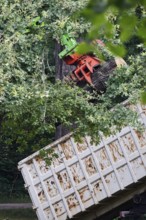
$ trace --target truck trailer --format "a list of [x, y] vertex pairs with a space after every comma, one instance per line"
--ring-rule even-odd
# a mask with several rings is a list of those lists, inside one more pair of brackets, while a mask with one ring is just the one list
[[80, 142], [76, 142], [72, 133], [68, 134], [54, 142], [43, 148], [43, 150], [53, 149], [54, 152], [59, 156], [53, 159], [51, 165], [47, 165], [45, 160], [40, 155], [40, 151], [38, 151], [19, 162], [18, 167], [22, 174], [25, 184], [25, 188], [27, 189], [32, 201], [32, 207], [36, 212], [38, 220], [64, 220], [69, 219], [94, 220], [98, 217], [124, 203], [136, 195], [146, 191], [146, 107], [138, 103], [137, 105], [130, 106], [133, 110], [137, 112], [139, 116], [139, 121], [143, 124], [144, 129], [142, 134], [128, 125], [118, 132], [108, 137], [104, 137], [101, 133], [100, 142], [98, 145], [91, 143], [91, 138], [87, 136]]

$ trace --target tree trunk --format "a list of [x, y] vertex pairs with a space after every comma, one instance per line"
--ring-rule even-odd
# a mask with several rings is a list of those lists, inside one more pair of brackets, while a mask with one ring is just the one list
[[[61, 80], [63, 79], [62, 66], [63, 61], [59, 58], [58, 54], [59, 54], [60, 51], [61, 53], [61, 46], [56, 40], [55, 45], [55, 79], [57, 80]], [[62, 136], [62, 125], [57, 125], [56, 128], [55, 136], [55, 140], [56, 140]]]
[[[62, 81], [64, 76], [64, 72], [66, 74], [70, 72], [71, 72], [71, 70], [70, 66], [68, 66], [63, 62], [64, 61], [60, 59], [58, 55], [61, 51], [62, 50], [62, 46], [56, 42], [55, 43], [55, 74], [56, 72], [55, 78], [56, 80], [60, 80]], [[55, 136], [55, 140], [59, 139], [60, 138], [66, 134], [69, 133], [69, 130], [67, 129], [62, 125], [57, 125], [56, 128]]]
[[63, 63], [62, 59], [60, 59], [58, 55], [61, 51], [62, 50], [62, 46], [59, 44], [57, 43], [59, 42], [55, 42], [55, 73], [56, 73], [55, 77], [56, 81], [58, 79], [59, 80], [63, 80], [63, 73], [62, 69]]
[[[61, 51], [62, 50], [62, 46], [59, 44], [57, 43], [59, 42], [55, 42], [55, 74], [56, 72], [55, 79], [57, 80], [61, 80], [62, 82], [64, 75], [65, 70], [67, 73], [67, 66], [62, 62], [64, 61], [60, 59], [58, 55]], [[66, 129], [61, 125], [57, 125], [56, 128], [55, 136], [55, 140], [56, 140], [69, 132], [67, 129]]]

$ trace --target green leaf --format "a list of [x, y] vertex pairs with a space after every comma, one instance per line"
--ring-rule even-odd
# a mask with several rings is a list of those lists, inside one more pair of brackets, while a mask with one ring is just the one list
[[126, 50], [124, 46], [122, 45], [115, 45], [111, 43], [107, 43], [107, 46], [110, 51], [115, 55], [121, 57], [122, 57], [126, 54]]
[[36, 26], [36, 23], [40, 21], [40, 16], [39, 16], [35, 18], [30, 22], [29, 26]]
[[142, 20], [138, 28], [137, 32], [138, 36], [144, 40], [146, 43], [146, 27], [145, 29], [146, 25], [146, 18]]
[[94, 51], [94, 46], [85, 42], [81, 42], [83, 43], [80, 43], [78, 47], [76, 48], [76, 52], [79, 54], [86, 54], [91, 52]]
[[136, 29], [137, 20], [136, 16], [132, 16], [128, 14], [124, 14], [121, 19], [120, 22], [120, 31], [121, 29], [120, 39], [124, 42], [128, 40], [131, 36], [133, 34], [135, 27]]
[[146, 91], [142, 93], [141, 96], [141, 100], [142, 104], [146, 104]]

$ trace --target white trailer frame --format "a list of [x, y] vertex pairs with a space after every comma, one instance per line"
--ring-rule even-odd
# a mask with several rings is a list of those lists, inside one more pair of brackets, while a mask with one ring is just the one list
[[[82, 143], [76, 143], [71, 133], [47, 146], [43, 149], [52, 149], [60, 156], [55, 159], [50, 167], [46, 165], [45, 161], [39, 157], [39, 151], [19, 162], [18, 166], [21, 172], [25, 182], [25, 186], [28, 190], [30, 196], [35, 210], [39, 220], [65, 220], [68, 218], [78, 217], [77, 214], [82, 213], [78, 219], [86, 219], [90, 215], [90, 219], [93, 219], [121, 203], [131, 197], [135, 193], [133, 192], [125, 194], [133, 184], [136, 188], [139, 184], [139, 181], [146, 177], [146, 129], [143, 134], [141, 134], [128, 126], [115, 135], [106, 138], [101, 135], [101, 140], [98, 146], [90, 143], [90, 139], [88, 136], [84, 138]], [[146, 127], [146, 107], [138, 104], [132, 107], [138, 112], [140, 122]], [[117, 198], [117, 202], [104, 206], [100, 206], [103, 202], [106, 204], [119, 193], [122, 192], [126, 196]], [[145, 186], [139, 187], [139, 192], [146, 189], [146, 184], [141, 183]], [[92, 212], [87, 214], [88, 208], [92, 208]]]

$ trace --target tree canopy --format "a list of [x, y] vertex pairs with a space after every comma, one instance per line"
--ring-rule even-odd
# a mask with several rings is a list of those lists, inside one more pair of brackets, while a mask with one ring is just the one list
[[[74, 0], [34, 0], [1, 0], [0, 5], [0, 99], [1, 106], [0, 111], [0, 122], [1, 126], [0, 131], [1, 136], [0, 141], [1, 150], [4, 163], [5, 163], [8, 157], [12, 162], [10, 151], [25, 151], [25, 155], [43, 147], [54, 139], [55, 129], [58, 124], [61, 124], [73, 131], [72, 123], [76, 125], [75, 134], [77, 138], [81, 137], [85, 135], [90, 135], [93, 141], [99, 141], [99, 132], [103, 132], [104, 135], [109, 135], [112, 127], [116, 130], [127, 124], [137, 128], [138, 124], [136, 114], [121, 104], [121, 101], [128, 99], [132, 102], [139, 100], [142, 92], [142, 100], [145, 101], [146, 78], [145, 75], [146, 68], [145, 59], [146, 59], [145, 38], [145, 8], [146, 4], [144, 0], [139, 2], [130, 0], [120, 1], [110, 1], [106, 0], [102, 1]], [[74, 36], [84, 38], [88, 43], [95, 38], [100, 38], [106, 43], [106, 48], [96, 48], [95, 53], [103, 59], [107, 59], [115, 54], [123, 55], [129, 67], [116, 69], [108, 81], [106, 92], [100, 96], [95, 93], [89, 93], [75, 86], [69, 85], [55, 79], [56, 66], [55, 47], [56, 43], [60, 43], [61, 35], [68, 32]], [[84, 43], [80, 48], [86, 50], [88, 46]], [[22, 157], [21, 153], [17, 153], [18, 157]]]

